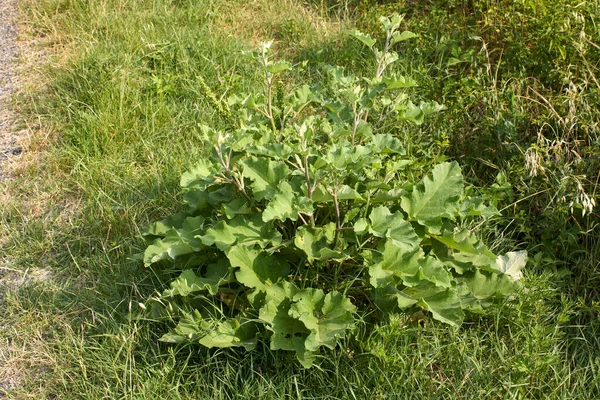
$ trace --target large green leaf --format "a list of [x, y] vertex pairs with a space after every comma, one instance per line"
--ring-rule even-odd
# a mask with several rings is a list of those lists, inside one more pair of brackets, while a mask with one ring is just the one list
[[388, 208], [384, 206], [380, 206], [373, 209], [369, 216], [371, 223], [369, 229], [370, 233], [377, 237], [390, 239], [399, 247], [409, 252], [416, 249], [419, 246], [420, 240], [410, 223], [404, 220], [404, 217], [400, 211], [392, 214]]
[[233, 268], [240, 268], [235, 273], [236, 279], [245, 286], [262, 290], [286, 277], [289, 272], [289, 266], [286, 261], [281, 260], [274, 256], [270, 256], [260, 250], [241, 245], [231, 248], [226, 254]]
[[162, 336], [159, 340], [163, 342], [174, 343], [197, 342], [199, 338], [203, 336], [208, 331], [211, 329], [211, 325], [210, 321], [205, 320], [198, 310], [193, 310], [193, 313], [181, 312], [183, 314], [178, 323], [172, 331]]
[[526, 266], [527, 260], [527, 251], [523, 250], [524, 251], [513, 252], [509, 252], [503, 256], [499, 256], [496, 261], [496, 269], [505, 274], [509, 276], [515, 281], [521, 279], [523, 275], [521, 270]]
[[313, 228], [305, 226], [302, 226], [296, 230], [296, 234], [294, 240], [294, 245], [305, 252], [309, 261], [318, 260], [324, 260], [333, 258], [338, 259], [345, 258], [345, 255], [339, 251], [330, 249], [329, 246], [333, 243], [335, 235], [336, 227], [334, 223], [330, 223], [323, 227], [317, 227]]
[[198, 343], [209, 348], [218, 347], [222, 348], [229, 347], [238, 347], [242, 346], [249, 351], [256, 347], [258, 329], [255, 323], [242, 314], [235, 318], [223, 319], [205, 318], [197, 309], [191, 313], [183, 312], [183, 316], [173, 331], [166, 334], [160, 339], [162, 342], [173, 343]]
[[386, 90], [405, 88], [417, 86], [417, 82], [413, 78], [409, 77], [399, 76], [394, 77], [383, 77], [382, 80], [386, 86]]
[[390, 44], [392, 45], [397, 43], [403, 41], [413, 38], [417, 36], [415, 33], [408, 31], [407, 31], [400, 32], [394, 32]]
[[418, 261], [422, 254], [420, 250], [409, 252], [398, 246], [389, 240], [385, 242], [384, 249], [378, 262], [375, 263], [369, 267], [370, 282], [373, 287], [378, 288], [383, 288], [391, 284], [395, 284], [397, 281], [396, 277], [403, 279], [416, 276], [419, 270], [419, 263]]
[[361, 174], [363, 169], [366, 165], [370, 165], [372, 161], [372, 156], [371, 158], [372, 149], [369, 147], [361, 145], [352, 145], [350, 142], [342, 141], [332, 145], [329, 152], [323, 157], [323, 161], [329, 166], [340, 173], [348, 173], [348, 171], [355, 171]]
[[463, 218], [467, 217], [480, 216], [487, 218], [494, 216], [499, 215], [499, 213], [495, 206], [489, 205], [486, 206], [483, 199], [479, 197], [468, 197], [462, 201], [461, 201], [458, 213]]
[[235, 198], [234, 191], [235, 190], [232, 185], [221, 186], [215, 185], [205, 187], [201, 185], [194, 185], [184, 191], [183, 200], [188, 205], [190, 212], [193, 212], [213, 208], [218, 208], [223, 203], [229, 202]]
[[364, 199], [358, 191], [354, 189], [347, 185], [340, 185], [336, 190], [336, 196], [338, 200], [354, 200], [360, 202], [364, 202]]
[[408, 288], [402, 290], [405, 294], [417, 300], [419, 305], [424, 309], [431, 312], [434, 318], [442, 322], [455, 326], [459, 326], [464, 318], [464, 313], [461, 308], [461, 304], [455, 288], [440, 288], [429, 283], [425, 283], [416, 287]]
[[292, 69], [292, 64], [286, 61], [278, 61], [268, 64], [265, 68], [266, 70], [274, 74], [284, 71]]
[[220, 260], [220, 262], [208, 265], [205, 272], [202, 276], [198, 276], [191, 270], [184, 270], [179, 277], [170, 284], [170, 289], [164, 291], [161, 297], [164, 298], [178, 295], [184, 297], [197, 292], [207, 291], [215, 296], [220, 285], [231, 281], [231, 273], [229, 263], [225, 260]]
[[222, 204], [221, 208], [223, 213], [225, 214], [228, 219], [232, 219], [239, 215], [251, 215], [255, 213], [251, 208], [246, 199], [242, 198], [238, 198], [226, 203]]
[[321, 289], [310, 289], [300, 290], [293, 298], [293, 303], [290, 308], [289, 315], [303, 322], [305, 326], [309, 329], [311, 333], [306, 339], [305, 346], [308, 351], [316, 351], [319, 347], [324, 346], [333, 349], [336, 344], [338, 339], [345, 336], [346, 330], [351, 329], [354, 325], [354, 319], [353, 315], [356, 311], [356, 307], [352, 304], [350, 300], [343, 295], [337, 292], [332, 292], [325, 294]]
[[372, 137], [371, 141], [371, 145], [376, 153], [392, 153], [405, 154], [406, 152], [400, 140], [394, 136], [389, 134], [377, 134]]
[[373, 299], [378, 308], [385, 312], [394, 312], [397, 308], [404, 309], [414, 305], [419, 301], [402, 292], [395, 284], [388, 284], [387, 286], [375, 289], [372, 294]]
[[298, 218], [299, 212], [312, 213], [313, 209], [311, 200], [307, 197], [303, 196], [296, 196], [296, 195], [291, 185], [287, 182], [282, 182], [279, 186], [279, 190], [271, 199], [265, 208], [262, 214], [262, 220], [266, 222], [268, 221], [275, 220], [285, 221], [287, 218], [295, 222]]
[[205, 234], [201, 236], [201, 240], [206, 246], [210, 246], [214, 245], [222, 251], [226, 251], [234, 245], [243, 245], [250, 246], [257, 244], [263, 248], [269, 245], [278, 245], [281, 241], [281, 234], [276, 230], [271, 222], [264, 222], [259, 214], [255, 214], [250, 217], [242, 215], [238, 215], [229, 221], [221, 220], [216, 225], [211, 228], [207, 229]]
[[370, 282], [373, 287], [378, 288], [383, 288], [390, 284], [397, 284], [398, 277], [405, 286], [415, 286], [424, 281], [428, 281], [439, 287], [451, 287], [452, 276], [442, 263], [432, 256], [426, 256], [421, 249], [412, 251], [408, 251], [398, 246], [392, 241], [388, 240], [384, 245], [384, 249], [378, 261], [369, 267]]
[[492, 270], [497, 258], [487, 247], [484, 243], [468, 230], [463, 230], [458, 232], [445, 232], [441, 235], [431, 235], [432, 238], [444, 244], [449, 249], [444, 252], [441, 248], [435, 247], [436, 254], [445, 262], [451, 265], [460, 273], [473, 268], [468, 265], [485, 268], [487, 270]]
[[[347, 185], [340, 185], [336, 190], [336, 196], [338, 201], [347, 200], [353, 200], [357, 202], [365, 202], [364, 197], [356, 190]], [[322, 202], [333, 202], [334, 197], [331, 193], [327, 191], [323, 185], [317, 185], [313, 194], [312, 200], [317, 203]]]
[[266, 156], [278, 160], [285, 160], [294, 154], [294, 149], [291, 147], [284, 143], [270, 143], [263, 146], [250, 147], [246, 150], [249, 154]]
[[234, 234], [233, 229], [229, 226], [225, 220], [220, 220], [216, 225], [211, 228], [207, 229], [206, 234], [201, 237], [202, 241], [205, 245], [210, 246], [214, 245], [220, 250], [224, 251], [231, 247], [238, 239], [236, 235]]
[[516, 288], [512, 280], [507, 275], [475, 270], [457, 278], [457, 281], [466, 284], [472, 295], [478, 300], [484, 300], [493, 297], [498, 297], [512, 294]]
[[355, 30], [350, 30], [346, 31], [347, 34], [355, 38], [360, 41], [367, 46], [367, 47], [372, 48], [376, 41], [371, 35], [367, 34], [364, 33], [358, 30], [354, 29]]
[[[152, 244], [148, 245], [144, 252], [143, 256], [144, 264], [147, 267], [151, 265], [160, 261], [169, 259], [169, 249], [178, 242], [170, 243], [167, 241], [160, 239], [156, 239]], [[194, 249], [188, 246], [187, 249], [189, 249], [189, 253], [193, 253]]]
[[203, 337], [199, 338], [198, 343], [208, 348], [215, 348], [243, 347], [248, 351], [252, 350], [256, 347], [257, 341], [257, 327], [251, 320], [239, 318], [232, 318], [221, 322], [207, 332]]
[[[184, 213], [176, 213], [160, 221], [155, 222], [149, 225], [146, 229], [141, 232], [143, 236], [148, 239], [155, 238], [164, 237], [169, 230], [174, 229], [180, 229], [182, 226], [185, 219], [189, 217]], [[196, 217], [199, 218], [203, 217]]]
[[221, 320], [209, 319], [205, 319], [197, 309], [191, 313], [183, 312], [183, 316], [173, 331], [164, 335], [160, 340], [164, 342], [173, 343], [195, 342], [209, 348], [219, 347], [218, 348], [238, 347], [242, 346], [248, 351], [255, 348], [257, 341], [257, 329], [256, 324], [249, 319], [241, 315], [236, 318]]
[[256, 200], [269, 199], [277, 193], [279, 183], [287, 177], [289, 173], [289, 167], [282, 161], [271, 160], [264, 158], [251, 157], [241, 162], [243, 166], [243, 175], [252, 181], [252, 185], [253, 195]]
[[164, 238], [155, 240], [152, 244], [147, 247], [144, 253], [144, 264], [148, 266], [159, 261], [169, 259], [174, 259], [180, 256], [200, 251], [203, 247], [202, 241], [196, 236], [204, 230], [204, 218], [200, 217], [189, 217], [184, 220], [181, 229], [169, 229], [164, 234]]
[[463, 180], [460, 168], [456, 162], [439, 164], [434, 167], [431, 177], [427, 175], [414, 189], [410, 196], [403, 197], [401, 203], [402, 208], [406, 211], [410, 219], [418, 221], [422, 225], [429, 227], [431, 231], [436, 232], [441, 228], [441, 223], [443, 218], [454, 219], [458, 209], [458, 201], [463, 191]]
[[460, 326], [464, 318], [464, 313], [461, 308], [461, 304], [455, 290], [451, 289], [446, 289], [446, 290], [435, 295], [425, 298], [421, 298], [419, 304], [425, 309], [431, 312], [434, 318], [440, 321], [456, 327]]
[[436, 258], [431, 256], [424, 257], [420, 257], [418, 262], [419, 266], [419, 270], [416, 276], [410, 277], [411, 276], [406, 276], [403, 283], [408, 286], [415, 286], [426, 281], [433, 283], [435, 286], [447, 288], [451, 287], [453, 279], [452, 275], [446, 268], [443, 263]]
[[207, 159], [203, 158], [198, 161], [189, 171], [183, 173], [179, 184], [183, 187], [188, 187], [192, 185], [197, 184], [201, 182], [210, 182], [214, 181], [212, 177], [217, 169], [212, 162]]
[[259, 311], [259, 319], [267, 324], [267, 328], [272, 332], [270, 347], [273, 350], [284, 350], [295, 351], [298, 359], [304, 367], [308, 368], [312, 365], [314, 358], [311, 353], [306, 350], [305, 345], [306, 339], [311, 332], [305, 326], [301, 321], [289, 315], [290, 307], [292, 303], [292, 299], [298, 290], [292, 282], [283, 281], [268, 287], [266, 293], [265, 304]]

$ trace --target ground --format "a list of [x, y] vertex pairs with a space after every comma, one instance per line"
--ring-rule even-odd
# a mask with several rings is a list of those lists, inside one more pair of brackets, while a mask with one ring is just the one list
[[18, 79], [16, 71], [16, 62], [19, 51], [19, 46], [17, 42], [17, 31], [15, 21], [17, 12], [15, 0], [0, 0], [0, 181], [10, 178], [11, 165], [19, 158], [23, 151], [24, 142], [27, 136], [27, 130], [17, 128], [16, 119], [11, 110], [11, 97], [18, 89]]
[[[16, 23], [17, 11], [17, 0], [0, 0], [0, 202], [4, 194], [5, 183], [12, 178], [15, 166], [22, 158], [23, 153], [27, 147], [28, 129], [23, 129], [19, 127], [17, 115], [12, 110], [12, 97], [19, 91], [19, 83], [17, 69], [17, 60], [21, 52], [21, 46], [25, 45], [19, 42]], [[20, 384], [23, 370], [19, 365], [21, 350], [15, 347], [13, 343], [3, 341], [0, 345], [0, 400], [4, 399], [4, 393], [15, 389]], [[32, 274], [19, 272], [11, 267], [11, 262], [2, 252], [2, 243], [0, 243], [0, 308], [2, 305], [3, 297], [6, 290], [35, 280], [48, 278], [43, 274], [39, 276], [37, 271]]]

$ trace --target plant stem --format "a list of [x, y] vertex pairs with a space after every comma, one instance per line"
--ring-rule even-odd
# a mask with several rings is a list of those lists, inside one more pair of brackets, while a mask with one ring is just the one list
[[337, 197], [337, 188], [332, 193], [334, 201], [335, 212], [336, 216], [336, 230], [334, 242], [333, 247], [335, 248], [337, 245], [339, 240], [339, 236], [342, 228], [341, 223], [339, 204]]
[[[311, 182], [309, 172], [308, 159], [308, 155], [304, 155], [304, 169], [305, 177], [307, 185], [307, 193], [310, 200], [312, 201], [314, 187], [312, 185], [311, 187]], [[311, 227], [315, 228], [315, 219], [313, 214], [311, 212], [310, 217], [311, 223]]]
[[269, 72], [265, 70], [265, 74], [267, 86], [266, 90], [267, 90], [266, 96], [267, 104], [267, 109], [268, 117], [271, 123], [271, 127], [273, 132], [276, 132], [277, 129], [273, 115], [272, 108], [272, 77], [271, 77]]
[[[221, 164], [225, 170], [227, 176], [222, 176], [222, 179], [234, 185], [236, 188], [249, 203], [252, 203], [252, 199], [246, 192], [244, 187], [243, 182], [233, 175], [230, 169], [231, 151], [226, 161], [224, 158], [220, 146], [216, 145], [213, 147], [215, 148]], [[258, 209], [254, 204], [253, 208], [258, 211]]]

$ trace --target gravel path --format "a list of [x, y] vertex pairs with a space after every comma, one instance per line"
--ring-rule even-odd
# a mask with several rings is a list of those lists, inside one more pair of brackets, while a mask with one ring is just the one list
[[18, 53], [16, 24], [17, 8], [16, 6], [17, 0], [0, 0], [0, 182], [10, 177], [9, 170], [16, 157], [20, 155], [23, 151], [20, 144], [26, 136], [26, 131], [16, 129], [15, 124], [16, 117], [10, 108], [11, 99], [11, 95], [16, 93], [17, 87], [16, 60]]

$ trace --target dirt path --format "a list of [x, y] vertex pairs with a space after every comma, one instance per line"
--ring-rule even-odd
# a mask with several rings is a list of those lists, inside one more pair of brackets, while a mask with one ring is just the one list
[[18, 85], [16, 69], [16, 63], [18, 55], [16, 21], [17, 11], [16, 0], [0, 0], [0, 182], [10, 178], [10, 171], [13, 164], [23, 151], [22, 144], [27, 135], [26, 130], [18, 130], [15, 125], [16, 117], [11, 108], [11, 97], [17, 90]]
[[[11, 108], [11, 97], [17, 90], [17, 83], [16, 63], [19, 50], [17, 46], [16, 18], [17, 14], [16, 0], [0, 0], [0, 199], [2, 198], [4, 187], [3, 183], [10, 179], [13, 164], [22, 152], [21, 144], [26, 136], [25, 131], [19, 131], [15, 125], [17, 118]], [[19, 386], [20, 378], [16, 368], [11, 368], [14, 350], [11, 343], [3, 341], [0, 345], [0, 381], [0, 400], [5, 399], [9, 392]], [[3, 286], [7, 274], [3, 266], [7, 264], [7, 260], [2, 254], [2, 249], [0, 246], [0, 282]], [[0, 307], [2, 300], [2, 290], [0, 290]]]

